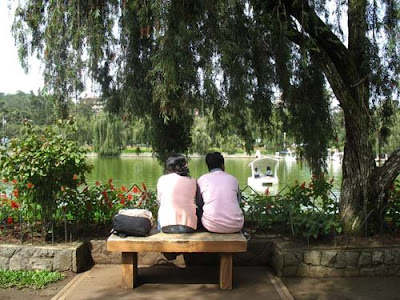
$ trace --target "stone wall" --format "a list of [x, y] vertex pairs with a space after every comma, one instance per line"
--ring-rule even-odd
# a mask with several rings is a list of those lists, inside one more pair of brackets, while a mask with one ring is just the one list
[[361, 248], [349, 247], [344, 248], [336, 247], [325, 248], [315, 247], [305, 248], [287, 241], [277, 240], [274, 243], [274, 248], [270, 263], [275, 270], [278, 276], [318, 277], [341, 277], [364, 276], [400, 276], [400, 246], [396, 247], [365, 247]]
[[[400, 276], [400, 246], [394, 247], [365, 247], [361, 248], [341, 247], [306, 247], [281, 238], [256, 238], [248, 241], [248, 252], [234, 254], [234, 265], [268, 265], [274, 268], [278, 276], [321, 277], [381, 276]], [[121, 264], [121, 254], [107, 251], [105, 239], [54, 246], [10, 245], [0, 245], [0, 269], [21, 270], [49, 270], [81, 272], [93, 264]], [[158, 252], [152, 253], [139, 253], [138, 261], [139, 265], [151, 265], [165, 262], [164, 256]], [[209, 262], [218, 264], [218, 257], [194, 255], [195, 260], [189, 262], [189, 264], [197, 264], [196, 259], [202, 264]], [[179, 265], [185, 263], [182, 256], [178, 256], [178, 258], [174, 263]]]
[[21, 245], [0, 245], [0, 269], [13, 270], [39, 270], [80, 272], [86, 269], [91, 264], [92, 260], [90, 254], [89, 249], [85, 243], [75, 243], [67, 245], [47, 246]]

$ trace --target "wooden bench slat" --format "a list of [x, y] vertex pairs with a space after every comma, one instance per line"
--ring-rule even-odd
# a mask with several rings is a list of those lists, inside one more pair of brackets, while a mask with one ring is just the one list
[[245, 252], [247, 249], [247, 242], [245, 238], [241, 233], [231, 234], [200, 233], [180, 234], [170, 234], [159, 233], [146, 237], [130, 237], [122, 238], [116, 235], [112, 235], [108, 238], [107, 245], [107, 251], [134, 252], [225, 252], [229, 253], [238, 252]]

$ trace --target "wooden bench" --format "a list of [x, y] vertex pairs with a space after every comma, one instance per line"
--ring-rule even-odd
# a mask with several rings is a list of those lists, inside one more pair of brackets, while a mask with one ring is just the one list
[[109, 237], [107, 241], [107, 251], [113, 251], [122, 252], [122, 288], [134, 288], [136, 283], [137, 275], [138, 252], [165, 252], [188, 253], [204, 252], [211, 253], [220, 253], [220, 267], [219, 284], [221, 289], [232, 289], [232, 254], [238, 252], [246, 252], [247, 248], [247, 242], [242, 233], [226, 234], [221, 234], [205, 232], [197, 232], [188, 234], [172, 234], [158, 233], [145, 237], [130, 237], [122, 238], [114, 234]]

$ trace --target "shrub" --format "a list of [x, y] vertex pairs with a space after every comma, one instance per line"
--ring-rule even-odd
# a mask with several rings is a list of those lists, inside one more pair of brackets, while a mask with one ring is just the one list
[[90, 171], [91, 167], [86, 163], [85, 156], [86, 152], [78, 146], [77, 142], [68, 138], [76, 129], [71, 121], [59, 121], [57, 125], [45, 127], [43, 130], [32, 127], [29, 121], [24, 121], [24, 134], [22, 138], [11, 140], [9, 149], [1, 150], [0, 167], [3, 178], [3, 182], [12, 184], [13, 191], [12, 194], [30, 212], [38, 211], [45, 231], [52, 219], [58, 207], [57, 194], [63, 186], [72, 189], [76, 189], [81, 183], [85, 182], [85, 173]]
[[311, 182], [307, 185], [305, 182], [301, 184], [297, 182], [291, 186], [286, 194], [273, 196], [269, 195], [268, 189], [264, 195], [251, 195], [245, 196], [243, 206], [245, 213], [245, 219], [250, 228], [253, 233], [258, 231], [265, 232], [270, 231], [284, 233], [289, 233], [293, 236], [305, 238], [308, 242], [311, 238], [316, 239], [333, 234], [340, 233], [342, 230], [340, 222], [338, 218], [338, 201], [331, 196], [332, 182], [327, 182], [324, 177], [313, 177]]

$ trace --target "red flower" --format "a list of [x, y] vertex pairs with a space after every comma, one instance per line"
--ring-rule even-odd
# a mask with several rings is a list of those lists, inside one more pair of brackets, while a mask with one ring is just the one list
[[103, 191], [102, 194], [106, 201], [109, 201], [108, 195], [106, 191]]
[[142, 201], [141, 199], [138, 203], [138, 206], [141, 206], [142, 202]]
[[120, 203], [123, 205], [125, 205], [125, 198], [123, 197], [120, 198]]
[[26, 186], [28, 189], [32, 189], [34, 186], [35, 185], [30, 182], [28, 182]]
[[122, 185], [121, 188], [122, 193], [123, 192], [127, 192], [127, 188], [126, 187]]
[[98, 181], [96, 181], [95, 185], [98, 186], [100, 186], [100, 182]]
[[113, 180], [111, 177], [108, 181], [109, 184], [111, 184]]
[[74, 174], [72, 178], [73, 180], [77, 180], [78, 179], [78, 175], [76, 174]]
[[11, 208], [18, 209], [19, 207], [19, 206], [15, 201], [11, 201]]
[[300, 189], [305, 189], [305, 182], [303, 182], [300, 187]]
[[19, 190], [18, 189], [14, 189], [12, 193], [16, 199], [17, 198], [19, 197]]
[[144, 191], [147, 191], [147, 188], [144, 182], [142, 182], [142, 187]]
[[267, 195], [267, 197], [270, 193], [269, 189], [268, 187], [265, 191], [265, 195]]
[[128, 194], [127, 197], [130, 202], [131, 200], [132, 202], [133, 198], [132, 194]]
[[17, 180], [15, 179], [13, 179], [12, 182], [14, 185], [17, 184]]
[[133, 189], [133, 193], [137, 194], [138, 193], [140, 192], [138, 188], [139, 187], [134, 186]]
[[11, 217], [9, 216], [7, 220], [8, 225], [9, 224], [12, 224], [13, 222], [13, 217]]
[[7, 178], [3, 178], [2, 181], [3, 183], [7, 183], [8, 181], [8, 179]]

